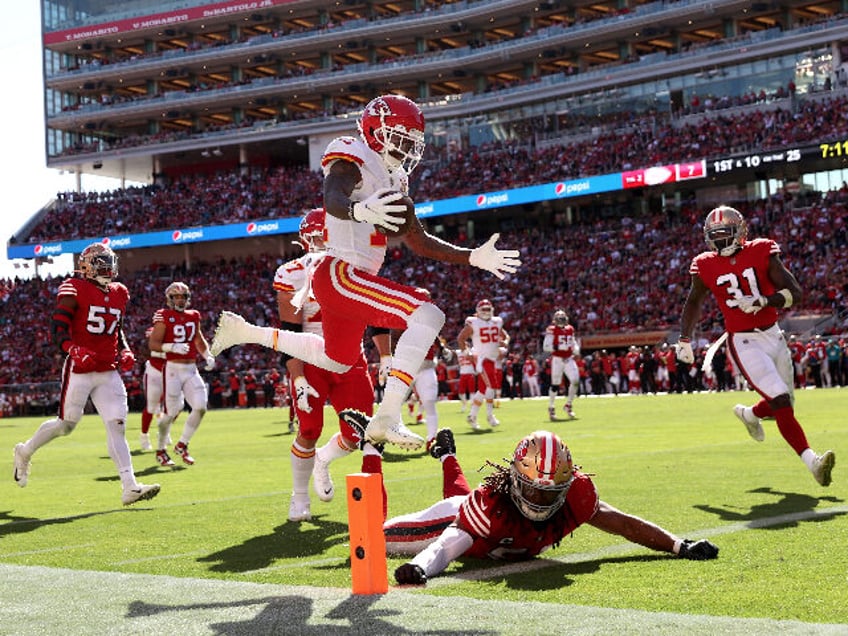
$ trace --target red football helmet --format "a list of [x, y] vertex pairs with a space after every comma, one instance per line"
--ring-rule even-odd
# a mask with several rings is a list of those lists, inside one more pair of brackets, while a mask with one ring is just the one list
[[421, 110], [411, 99], [398, 95], [386, 95], [376, 98], [367, 104], [357, 124], [362, 139], [371, 149], [380, 154], [388, 168], [392, 170], [402, 166], [406, 173], [411, 173], [422, 157], [425, 145], [424, 137], [425, 121]]
[[84, 277], [93, 281], [102, 287], [106, 287], [118, 274], [118, 258], [114, 251], [108, 246], [102, 243], [93, 243], [85, 248], [81, 253], [79, 259], [79, 271]]
[[302, 218], [299, 228], [299, 234], [301, 243], [306, 250], [310, 252], [323, 251], [326, 238], [326, 233], [325, 222], [326, 216], [324, 208], [316, 208], [311, 210]]
[[482, 299], [477, 303], [476, 308], [476, 316], [481, 319], [486, 320], [490, 320], [493, 315], [493, 306], [491, 302], [487, 299]]
[[569, 449], [556, 434], [546, 431], [535, 431], [521, 440], [515, 449], [510, 467], [511, 476], [510, 493], [512, 500], [524, 516], [534, 521], [543, 521], [551, 517], [564, 504], [567, 493], [574, 479], [574, 467]]

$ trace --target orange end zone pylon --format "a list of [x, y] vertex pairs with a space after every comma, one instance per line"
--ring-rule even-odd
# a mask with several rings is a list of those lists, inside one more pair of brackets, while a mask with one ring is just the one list
[[388, 590], [386, 544], [383, 529], [382, 474], [354, 473], [346, 476], [351, 558], [352, 588], [353, 594], [385, 594]]

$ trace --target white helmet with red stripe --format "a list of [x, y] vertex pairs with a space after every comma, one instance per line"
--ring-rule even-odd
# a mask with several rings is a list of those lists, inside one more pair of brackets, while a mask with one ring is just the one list
[[510, 467], [511, 476], [510, 493], [512, 500], [524, 516], [533, 521], [543, 521], [549, 518], [564, 505], [567, 492], [574, 480], [574, 467], [569, 449], [556, 434], [546, 431], [536, 431], [522, 439], [516, 447]]
[[477, 317], [483, 320], [491, 320], [494, 311], [493, 306], [490, 300], [486, 299], [481, 299], [477, 304], [475, 310]]
[[733, 255], [742, 247], [747, 237], [747, 225], [741, 213], [734, 208], [722, 205], [710, 211], [704, 223], [704, 234], [706, 242], [710, 249], [722, 256], [728, 257]]

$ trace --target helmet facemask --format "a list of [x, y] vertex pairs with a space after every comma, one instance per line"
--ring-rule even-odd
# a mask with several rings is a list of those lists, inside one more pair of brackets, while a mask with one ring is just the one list
[[382, 144], [383, 148], [380, 154], [389, 169], [394, 170], [401, 166], [407, 174], [411, 173], [421, 160], [425, 145], [424, 132], [414, 129], [407, 131], [405, 127], [401, 125], [390, 127], [384, 122], [382, 126], [374, 131], [374, 138]]
[[84, 249], [79, 258], [79, 270], [85, 278], [92, 280], [102, 287], [107, 287], [118, 274], [118, 258], [114, 251], [109, 247], [100, 243], [95, 243]]
[[743, 217], [737, 210], [728, 206], [719, 206], [709, 213], [704, 224], [704, 232], [705, 240], [710, 249], [722, 256], [727, 257], [731, 256], [740, 250], [747, 237], [747, 226]]
[[521, 440], [516, 448], [510, 468], [510, 495], [513, 502], [523, 515], [533, 521], [545, 521], [555, 514], [563, 505], [568, 491], [574, 481], [574, 469], [569, 450], [554, 433], [538, 431]]
[[493, 315], [493, 305], [488, 300], [483, 300], [478, 303], [476, 307], [476, 316], [481, 319], [487, 321], [492, 319]]
[[191, 293], [189, 288], [185, 283], [179, 282], [172, 282], [166, 289], [165, 294], [167, 306], [172, 309], [181, 312], [185, 310], [190, 305]]
[[357, 124], [362, 139], [373, 151], [379, 153], [389, 172], [401, 168], [409, 175], [422, 158], [425, 145], [424, 134], [425, 121], [420, 109], [413, 101], [398, 95], [386, 95], [376, 98], [367, 104]]
[[561, 310], [557, 310], [553, 317], [553, 321], [555, 325], [559, 327], [563, 327], [567, 325], [569, 321], [567, 314]]

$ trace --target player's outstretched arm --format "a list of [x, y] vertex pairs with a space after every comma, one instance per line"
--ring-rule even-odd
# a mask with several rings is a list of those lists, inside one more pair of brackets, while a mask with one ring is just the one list
[[676, 554], [680, 557], [695, 560], [705, 560], [717, 558], [719, 549], [713, 544], [707, 540], [693, 541], [679, 538], [653, 523], [632, 515], [623, 512], [600, 500], [598, 510], [588, 523], [599, 529], [621, 536], [630, 541], [654, 550]]

